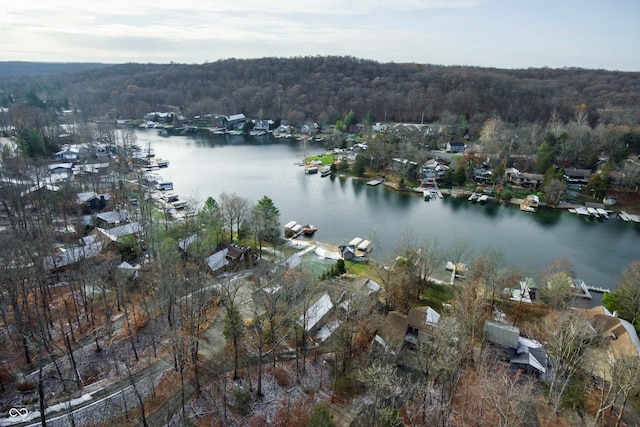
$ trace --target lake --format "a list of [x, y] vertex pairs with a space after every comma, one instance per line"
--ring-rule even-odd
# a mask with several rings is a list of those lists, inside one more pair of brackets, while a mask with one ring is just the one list
[[355, 237], [373, 239], [375, 246], [371, 257], [385, 263], [398, 246], [400, 238], [410, 232], [418, 243], [427, 236], [438, 240], [444, 251], [454, 242], [465, 241], [471, 252], [476, 253], [489, 248], [499, 249], [507, 263], [534, 277], [556, 258], [567, 258], [573, 263], [578, 277], [593, 285], [614, 288], [624, 267], [633, 261], [640, 260], [640, 226], [617, 219], [603, 220], [590, 220], [558, 210], [542, 209], [535, 213], [521, 212], [518, 207], [489, 203], [485, 205], [473, 204], [464, 199], [449, 198], [426, 201], [418, 194], [399, 193], [381, 185], [373, 187], [354, 179], [304, 174], [303, 168], [294, 164], [303, 160], [304, 154], [318, 154], [324, 151], [321, 146], [310, 146], [303, 150], [302, 142], [238, 136], [160, 136], [158, 130], [137, 130], [137, 143], [144, 147], [148, 144], [155, 150], [156, 156], [170, 161], [169, 167], [159, 171], [164, 180], [174, 181], [174, 191], [184, 200], [190, 198], [200, 204], [210, 195], [217, 200], [222, 192], [235, 193], [246, 198], [253, 204], [265, 195], [271, 198], [280, 211], [282, 225], [292, 220], [319, 227], [313, 239], [338, 245], [346, 243]]

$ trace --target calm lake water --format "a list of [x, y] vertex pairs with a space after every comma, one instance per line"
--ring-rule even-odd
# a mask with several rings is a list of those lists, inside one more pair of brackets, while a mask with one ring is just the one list
[[[472, 204], [465, 199], [446, 198], [427, 202], [418, 194], [401, 194], [381, 186], [372, 187], [351, 178], [322, 178], [318, 175], [305, 175], [302, 167], [294, 164], [302, 160], [304, 152], [300, 142], [236, 136], [180, 136], [162, 137], [156, 130], [139, 130], [137, 134], [138, 143], [145, 148], [148, 144], [155, 149], [156, 156], [170, 161], [169, 168], [160, 170], [163, 179], [174, 181], [174, 191], [184, 200], [191, 198], [200, 203], [210, 196], [218, 200], [222, 192], [236, 193], [254, 203], [265, 195], [271, 198], [280, 210], [282, 225], [292, 220], [315, 225], [319, 228], [313, 239], [340, 245], [356, 237], [373, 238], [375, 247], [372, 257], [385, 263], [399, 244], [399, 239], [408, 232], [414, 233], [416, 243], [427, 237], [436, 238], [445, 251], [452, 243], [464, 240], [473, 254], [491, 248], [501, 250], [506, 262], [535, 277], [556, 258], [567, 258], [572, 262], [580, 278], [593, 285], [614, 288], [624, 267], [633, 261], [640, 260], [640, 226], [617, 219], [599, 221], [586, 219], [564, 212], [549, 209], [531, 213], [522, 212], [516, 207], [492, 203], [484, 205]], [[306, 148], [306, 154], [322, 153], [324, 149], [318, 145]]]

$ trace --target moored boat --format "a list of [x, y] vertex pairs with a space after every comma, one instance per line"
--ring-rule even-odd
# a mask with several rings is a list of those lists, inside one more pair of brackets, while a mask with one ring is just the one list
[[317, 231], [317, 227], [313, 225], [307, 224], [303, 226], [302, 230], [304, 234], [308, 236], [312, 235]]

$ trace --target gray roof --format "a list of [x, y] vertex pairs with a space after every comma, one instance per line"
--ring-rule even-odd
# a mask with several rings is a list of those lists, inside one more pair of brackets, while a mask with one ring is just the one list
[[125, 211], [119, 210], [121, 211], [112, 211], [102, 212], [97, 214], [97, 218], [109, 224], [115, 224], [120, 222], [124, 222], [128, 221], [128, 216]]
[[195, 242], [198, 238], [197, 234], [193, 234], [186, 238], [179, 241], [178, 240], [178, 245], [181, 250], [185, 252], [187, 252], [188, 249], [191, 244]]
[[87, 245], [75, 247], [68, 249], [63, 252], [50, 256], [48, 256], [43, 259], [43, 265], [46, 270], [51, 270], [64, 267], [79, 262], [80, 260], [92, 258], [98, 255], [101, 251], [103, 246], [102, 242], [98, 242]]
[[519, 336], [520, 332], [518, 328], [510, 325], [490, 321], [486, 321], [484, 328], [484, 336], [488, 341], [508, 348], [515, 349], [519, 348]]
[[228, 251], [227, 247], [224, 249], [213, 254], [205, 259], [211, 270], [215, 272], [228, 264], [228, 260], [226, 258]]
[[79, 204], [83, 204], [97, 197], [97, 193], [96, 193], [92, 191], [90, 192], [86, 192], [78, 193], [76, 197], [77, 203]]
[[99, 232], [108, 238], [113, 241], [117, 241], [120, 237], [128, 235], [142, 232], [143, 228], [139, 223], [135, 222], [133, 223], [125, 224], [125, 225], [108, 229], [96, 228]]

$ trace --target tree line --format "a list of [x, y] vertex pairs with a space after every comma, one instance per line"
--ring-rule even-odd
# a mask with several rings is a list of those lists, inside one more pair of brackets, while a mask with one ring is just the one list
[[443, 120], [447, 115], [462, 116], [477, 126], [490, 117], [498, 117], [510, 123], [544, 123], [554, 111], [563, 122], [572, 119], [576, 106], [587, 106], [590, 126], [600, 123], [637, 125], [640, 82], [639, 73], [581, 69], [529, 69], [511, 70], [475, 67], [385, 63], [349, 57], [317, 57], [230, 59], [197, 65], [175, 64], [120, 64], [54, 76], [23, 78], [7, 78], [0, 80], [0, 105], [9, 106], [31, 97], [31, 102], [45, 102], [50, 105], [67, 105], [78, 110], [86, 118], [100, 117], [109, 112], [120, 118], [138, 118], [150, 111], [172, 111], [177, 108], [190, 115], [243, 113], [255, 118], [260, 113], [269, 118], [281, 118], [296, 125], [310, 121], [333, 124], [351, 109], [360, 122], [367, 116], [378, 121], [413, 122], [431, 122]]

